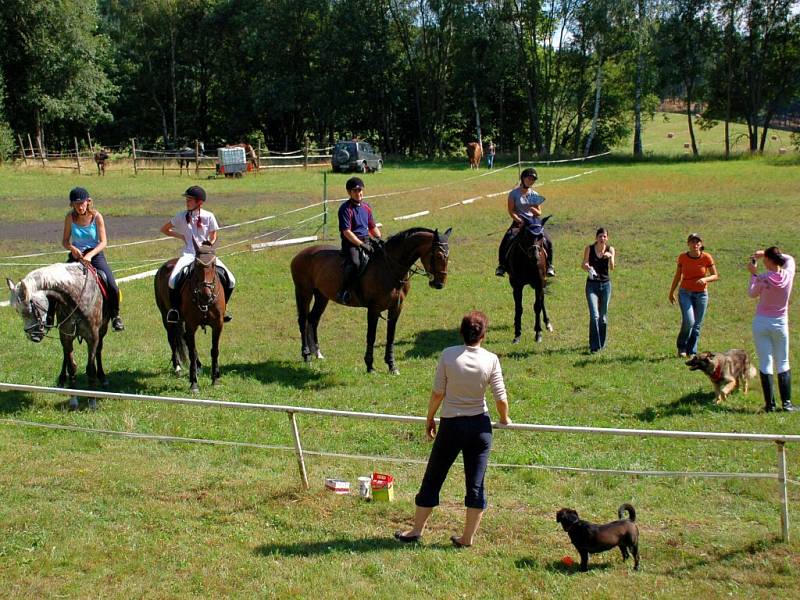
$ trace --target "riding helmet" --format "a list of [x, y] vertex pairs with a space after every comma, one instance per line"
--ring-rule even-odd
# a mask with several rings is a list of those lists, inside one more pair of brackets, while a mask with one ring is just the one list
[[532, 177], [535, 179], [533, 180], [538, 180], [538, 174], [535, 168], [526, 168], [521, 172], [520, 176], [520, 180], [522, 180], [527, 177]]
[[185, 191], [184, 196], [193, 198], [198, 201], [202, 202], [206, 202], [206, 192], [202, 187], [198, 186], [191, 186]]
[[74, 202], [80, 202], [91, 199], [89, 193], [85, 188], [79, 187], [75, 187], [70, 191], [69, 196], [69, 200], [70, 204]]
[[364, 189], [365, 185], [361, 179], [357, 177], [351, 177], [346, 183], [346, 189], [348, 192], [355, 189]]

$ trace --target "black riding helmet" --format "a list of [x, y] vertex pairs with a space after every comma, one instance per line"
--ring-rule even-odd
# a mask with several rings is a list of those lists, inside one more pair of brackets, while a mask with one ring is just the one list
[[521, 172], [520, 177], [520, 181], [524, 180], [527, 177], [533, 177], [534, 181], [538, 180], [538, 174], [535, 168], [526, 168]]
[[365, 186], [363, 181], [357, 177], [353, 177], [348, 179], [346, 183], [346, 189], [348, 192], [354, 189], [364, 189]]

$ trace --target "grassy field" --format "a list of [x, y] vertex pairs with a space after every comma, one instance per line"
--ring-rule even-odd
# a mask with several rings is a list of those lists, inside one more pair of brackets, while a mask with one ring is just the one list
[[[309, 456], [310, 492], [300, 490], [293, 453], [251, 448], [153, 442], [31, 427], [0, 422], [0, 594], [4, 597], [331, 597], [336, 596], [553, 597], [798, 597], [800, 487], [790, 487], [792, 542], [780, 543], [777, 483], [753, 480], [631, 477], [508, 467], [491, 468], [487, 477], [490, 505], [474, 548], [459, 552], [449, 547], [449, 538], [463, 523], [463, 478], [455, 468], [421, 547], [398, 547], [391, 533], [408, 523], [423, 465]], [[747, 396], [736, 392], [725, 406], [714, 406], [710, 384], [673, 355], [680, 313], [666, 301], [674, 266], [689, 231], [701, 231], [722, 277], [712, 285], [701, 350], [754, 349], [749, 331], [754, 305], [746, 296], [748, 276], [743, 264], [754, 248], [778, 243], [796, 257], [800, 252], [797, 160], [792, 157], [693, 162], [679, 157], [654, 164], [617, 161], [539, 167], [547, 215], [551, 212], [557, 274], [546, 300], [556, 330], [534, 344], [531, 313], [526, 311], [522, 344], [513, 345], [513, 304], [508, 282], [493, 275], [497, 244], [508, 221], [503, 192], [516, 184], [516, 167], [474, 179], [461, 163], [388, 165], [384, 173], [367, 177], [367, 196], [403, 192], [370, 200], [387, 236], [409, 226], [452, 227], [450, 277], [444, 290], [434, 291], [417, 276], [399, 324], [396, 351], [401, 376], [391, 377], [382, 364], [373, 377], [364, 373], [365, 312], [330, 305], [319, 330], [325, 360], [302, 364], [288, 264], [298, 247], [248, 253], [248, 240], [276, 231], [289, 236], [320, 233], [319, 208], [285, 214], [323, 199], [323, 173], [276, 173], [237, 180], [204, 180], [211, 208], [224, 226], [274, 215], [273, 219], [223, 230], [221, 253], [239, 281], [222, 341], [222, 384], [212, 389], [207, 371], [200, 376], [201, 398], [423, 415], [439, 351], [458, 341], [456, 330], [462, 312], [480, 307], [491, 319], [487, 348], [501, 355], [514, 422], [656, 429], [799, 433], [800, 416], [762, 413], [758, 382]], [[109, 224], [112, 244], [159, 237], [158, 226], [183, 206], [180, 194], [195, 179], [115, 173], [102, 178], [6, 168], [0, 171], [1, 260], [4, 274], [16, 281], [36, 265], [64, 259], [57, 240], [71, 186], [88, 187]], [[497, 432], [492, 458], [495, 463], [646, 470], [775, 472], [776, 452], [770, 445]], [[98, 411], [67, 412], [66, 397], [0, 392], [0, 418], [98, 429], [291, 446], [290, 426], [284, 415], [136, 402], [102, 401]], [[107, 336], [106, 362], [112, 391], [189, 397], [188, 382], [169, 375], [167, 344], [153, 300], [151, 279], [122, 283], [127, 331]], [[429, 450], [420, 426], [343, 419], [298, 417], [305, 446], [310, 450], [424, 460]], [[588, 575], [562, 565], [560, 558], [576, 554], [554, 517], [559, 507], [571, 506], [592, 522], [610, 521], [625, 500], [635, 506], [640, 519], [642, 571], [636, 574], [613, 552], [592, 558]], [[606, 352], [587, 354], [587, 314], [580, 263], [583, 248], [600, 225], [608, 227], [618, 254]], [[24, 338], [20, 318], [0, 307], [0, 380], [51, 386], [59, 370], [60, 346], [53, 338], [35, 346]], [[369, 504], [323, 492], [323, 477], [355, 478], [374, 470], [392, 473], [398, 481], [395, 504]], [[113, 248], [106, 254], [119, 276], [146, 270], [177, 251], [175, 240]], [[328, 198], [341, 198], [345, 175], [327, 175]], [[799, 365], [796, 302], [791, 308], [792, 362]], [[791, 477], [797, 479], [800, 447], [787, 448]], [[431, 214], [405, 222], [393, 218], [424, 210]], [[382, 356], [384, 327], [380, 323], [376, 356]], [[200, 350], [207, 356], [210, 337], [200, 335]], [[473, 203], [439, 209], [480, 195]]]

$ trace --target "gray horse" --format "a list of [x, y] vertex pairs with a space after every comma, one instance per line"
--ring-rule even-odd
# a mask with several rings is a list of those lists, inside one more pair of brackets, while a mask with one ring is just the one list
[[[57, 385], [62, 386], [68, 382], [69, 387], [75, 387], [76, 365], [73, 355], [73, 346], [75, 338], [86, 340], [88, 355], [86, 372], [90, 387], [95, 387], [99, 381], [104, 386], [108, 385], [103, 367], [102, 359], [103, 339], [107, 332], [109, 317], [108, 309], [104, 310], [103, 296], [94, 270], [82, 263], [58, 263], [29, 272], [18, 284], [7, 278], [8, 287], [11, 291], [10, 303], [22, 318], [26, 335], [32, 342], [40, 342], [52, 328], [57, 327], [63, 351], [62, 366]], [[70, 408], [75, 409], [78, 405], [77, 396], [70, 397]], [[89, 408], [96, 408], [96, 400], [89, 399]]]

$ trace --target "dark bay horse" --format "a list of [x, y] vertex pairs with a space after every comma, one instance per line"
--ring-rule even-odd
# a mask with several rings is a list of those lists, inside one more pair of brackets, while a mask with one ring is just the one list
[[188, 175], [190, 164], [197, 161], [197, 155], [195, 149], [184, 147], [177, 151], [176, 155], [179, 165], [180, 176], [185, 168]]
[[[107, 332], [109, 319], [108, 304], [103, 302], [103, 295], [94, 270], [83, 263], [58, 263], [32, 271], [16, 284], [7, 278], [8, 287], [11, 291], [10, 303], [23, 319], [25, 333], [32, 342], [41, 342], [51, 328], [57, 327], [63, 353], [62, 367], [58, 379], [59, 387], [67, 383], [74, 388], [76, 379], [76, 365], [73, 355], [73, 347], [75, 339], [86, 341], [88, 358], [86, 372], [90, 387], [96, 387], [98, 382], [105, 386], [107, 382], [102, 361], [103, 339]], [[70, 400], [70, 408], [78, 408], [78, 399], [74, 395]], [[96, 408], [96, 399], [89, 399], [89, 408]], [[48, 322], [48, 312], [55, 317], [54, 323]]]
[[154, 283], [156, 303], [161, 313], [163, 326], [167, 332], [174, 372], [178, 375], [182, 369], [182, 365], [188, 361], [189, 369], [190, 388], [192, 392], [198, 393], [197, 371], [200, 366], [196, 348], [195, 337], [198, 327], [210, 327], [212, 332], [211, 361], [212, 386], [216, 384], [220, 376], [218, 359], [219, 355], [219, 342], [223, 328], [226, 303], [222, 281], [217, 271], [215, 250], [213, 246], [205, 244], [196, 249], [196, 256], [187, 276], [181, 286], [181, 304], [179, 308], [180, 322], [172, 324], [167, 322], [166, 315], [170, 308], [169, 278], [177, 259], [170, 259], [160, 267], [155, 276]]
[[523, 290], [526, 285], [530, 285], [534, 289], [535, 297], [533, 306], [535, 314], [535, 342], [542, 342], [542, 332], [541, 321], [542, 317], [548, 331], [553, 331], [552, 326], [546, 312], [544, 290], [546, 283], [546, 264], [547, 255], [544, 234], [544, 225], [549, 217], [540, 220], [523, 214], [523, 226], [510, 247], [508, 257], [508, 271], [510, 283], [512, 287], [515, 306], [514, 327], [516, 333], [512, 343], [519, 343], [522, 331], [521, 322], [523, 310]]
[[[446, 284], [449, 251], [448, 240], [451, 229], [440, 235], [438, 231], [425, 228], [412, 228], [394, 235], [373, 252], [365, 271], [356, 285], [347, 306], [366, 307], [368, 311], [366, 350], [364, 358], [368, 373], [373, 371], [373, 350], [378, 319], [382, 311], [388, 311], [385, 361], [392, 374], [398, 374], [394, 359], [393, 346], [397, 322], [403, 307], [403, 303], [410, 289], [410, 273], [415, 262], [420, 259], [431, 287], [441, 289]], [[313, 246], [300, 251], [291, 262], [291, 271], [294, 284], [303, 359], [308, 362], [313, 354], [321, 358], [317, 334], [318, 325], [329, 300], [335, 299], [342, 281], [342, 258], [338, 248], [327, 246]]]
[[104, 176], [106, 171], [107, 165], [109, 158], [109, 154], [103, 148], [99, 151], [94, 153], [93, 157], [97, 167], [98, 171], [98, 175]]

